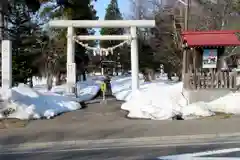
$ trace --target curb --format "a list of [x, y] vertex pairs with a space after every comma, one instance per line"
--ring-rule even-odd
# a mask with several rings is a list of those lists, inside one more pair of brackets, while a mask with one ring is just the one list
[[75, 140], [69, 141], [37, 142], [33, 142], [17, 144], [5, 145], [0, 145], [0, 150], [3, 151], [17, 150], [38, 149], [50, 149], [53, 147], [61, 147], [59, 148], [66, 147], [64, 148], [69, 147], [90, 148], [100, 148], [104, 146], [105, 147], [118, 147], [131, 146], [152, 145], [183, 144], [189, 142], [206, 142], [212, 140], [216, 140], [224, 138], [229, 138], [240, 137], [240, 132], [235, 132], [237, 133], [228, 133], [230, 134], [224, 133], [210, 134], [188, 135], [172, 136], [150, 137], [146, 137], [126, 138], [114, 139], [92, 140]]

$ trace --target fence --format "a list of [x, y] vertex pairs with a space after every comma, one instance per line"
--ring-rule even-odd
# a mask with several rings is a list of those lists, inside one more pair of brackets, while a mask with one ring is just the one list
[[216, 89], [220, 88], [231, 89], [237, 89], [237, 72], [224, 71], [220, 71], [218, 72], [210, 72], [192, 73], [186, 73], [185, 75], [185, 79], [184, 88], [192, 90], [205, 89]]

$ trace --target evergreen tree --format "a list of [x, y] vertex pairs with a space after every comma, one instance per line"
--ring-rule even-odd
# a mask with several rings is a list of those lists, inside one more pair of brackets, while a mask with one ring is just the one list
[[56, 84], [59, 85], [61, 84], [61, 80], [60, 78], [66, 63], [66, 54], [65, 49], [66, 43], [64, 39], [59, 39], [58, 36], [48, 36], [54, 34], [53, 32], [49, 31], [39, 31], [37, 40], [36, 44], [36, 48], [39, 48], [39, 53], [36, 57], [34, 61], [34, 65], [38, 68], [39, 72], [42, 76], [47, 78], [47, 87], [49, 91], [52, 88], [53, 76], [56, 76]]
[[33, 12], [38, 11], [39, 7], [40, 9], [40, 4], [45, 1], [39, 0], [40, 1], [36, 0], [25, 0], [25, 3], [30, 11]]
[[[118, 5], [118, 1], [116, 0], [111, 0], [110, 3], [106, 9], [106, 13], [104, 19], [107, 20], [122, 20], [123, 18]], [[101, 35], [109, 35], [114, 34], [119, 35], [123, 34], [124, 30], [123, 29], [115, 28], [102, 28], [100, 31]], [[100, 43], [102, 47], [109, 47], [111, 46], [111, 41], [101, 41]], [[113, 41], [112, 41], [113, 44], [115, 42]]]
[[18, 83], [27, 83], [28, 79], [32, 77], [37, 71], [35, 67], [33, 66], [32, 61], [37, 53], [35, 51], [34, 45], [36, 42], [35, 38], [33, 33], [37, 26], [37, 25], [33, 24], [25, 2], [20, 0], [12, 0], [10, 5], [9, 8], [9, 13], [8, 18], [7, 20], [9, 25], [9, 29], [7, 31], [7, 35], [12, 42], [12, 51], [13, 57], [12, 55], [13, 79], [13, 83], [17, 84]]
[[[104, 19], [107, 20], [122, 20], [123, 18], [118, 5], [118, 1], [116, 0], [111, 0], [107, 8], [106, 9], [106, 13]], [[100, 30], [100, 34], [103, 35], [122, 35], [124, 33], [124, 29], [122, 28], [103, 28]], [[100, 46], [103, 48], [108, 48], [116, 45], [122, 42], [120, 41], [112, 40], [110, 41], [100, 41]], [[111, 55], [111, 54], [106, 57], [103, 57], [103, 59], [106, 59], [116, 61], [116, 62], [120, 60], [119, 54], [121, 50], [118, 47], [116, 50], [115, 48], [113, 55]]]
[[[46, 7], [45, 8], [40, 14], [40, 18], [48, 17], [44, 20], [50, 20], [56, 18], [60, 19], [81, 20], [95, 20], [99, 18], [96, 16], [96, 12], [92, 4], [91, 4], [93, 0], [70, 0], [72, 1], [64, 0], [59, 0], [57, 5], [54, 5]], [[83, 75], [84, 79], [86, 79], [85, 72], [85, 68], [88, 64], [89, 60], [87, 53], [87, 51], [82, 46], [78, 45], [76, 45], [75, 52], [75, 60], [77, 67], [77, 73]], [[87, 28], [82, 28], [80, 29], [75, 29], [76, 34], [79, 35], [94, 34], [94, 30]], [[66, 39], [66, 31], [67, 30], [63, 31], [62, 35], [64, 35], [62, 38]], [[95, 45], [95, 42], [91, 42], [90, 46]]]
[[7, 12], [7, 10], [9, 2], [5, 0], [6, 1], [0, 1], [0, 42], [3, 38], [4, 40], [4, 31], [5, 27], [4, 24], [5, 22], [4, 17], [6, 16]]

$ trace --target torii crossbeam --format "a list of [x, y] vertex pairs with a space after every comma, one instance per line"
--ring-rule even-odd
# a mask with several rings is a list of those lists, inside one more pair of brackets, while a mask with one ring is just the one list
[[74, 30], [74, 28], [130, 28], [130, 34], [128, 35], [116, 35], [96, 36], [92, 36], [80, 35], [79, 34], [78, 39], [83, 40], [124, 40], [128, 39], [131, 40], [131, 62], [132, 84], [132, 91], [135, 91], [139, 89], [139, 80], [138, 76], [139, 72], [138, 57], [138, 53], [137, 32], [137, 28], [151, 28], [155, 27], [155, 20], [54, 20], [49, 22], [49, 26], [51, 27], [60, 28], [67, 28], [67, 88], [68, 86], [67, 91], [69, 92], [73, 92], [73, 87], [76, 83], [76, 66], [74, 56], [74, 48], [75, 43], [73, 39], [75, 35]]

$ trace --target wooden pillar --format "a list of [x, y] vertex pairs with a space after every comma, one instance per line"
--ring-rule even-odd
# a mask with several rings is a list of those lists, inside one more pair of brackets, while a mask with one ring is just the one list
[[194, 72], [197, 72], [197, 67], [198, 69], [197, 64], [197, 53], [195, 49], [193, 49], [193, 62]]
[[194, 69], [194, 62], [193, 61], [194, 57], [193, 53], [194, 54], [192, 49], [189, 49], [187, 55], [187, 68], [188, 68], [187, 72], [192, 73], [192, 72]]
[[183, 62], [182, 67], [182, 74], [183, 86], [186, 90], [187, 86], [186, 87], [187, 83], [186, 80], [187, 82], [185, 75], [186, 77], [187, 69], [187, 50], [188, 49], [184, 48], [183, 53], [183, 60], [182, 64]]
[[197, 81], [198, 83], [197, 74], [198, 70], [197, 61], [197, 50], [196, 52], [195, 48], [193, 48], [193, 54], [192, 52], [193, 60], [193, 66], [194, 70], [193, 68], [193, 74], [194, 78], [193, 85], [194, 89], [197, 89], [198, 84]]

